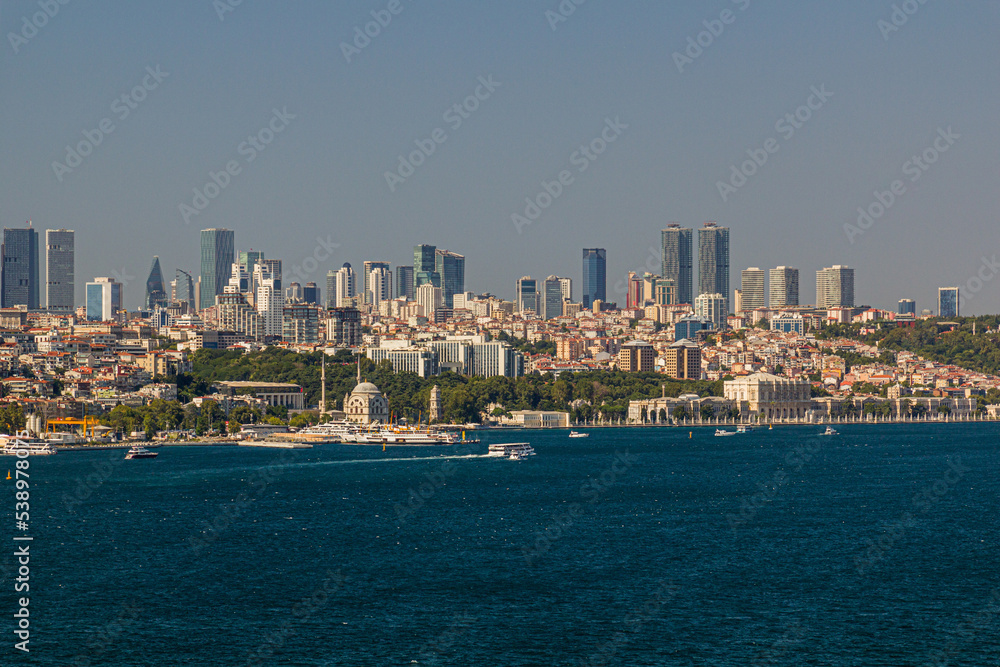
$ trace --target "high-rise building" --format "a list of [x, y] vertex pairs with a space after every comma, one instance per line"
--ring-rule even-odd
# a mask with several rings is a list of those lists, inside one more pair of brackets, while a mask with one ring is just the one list
[[727, 299], [721, 294], [699, 294], [695, 300], [695, 310], [696, 316], [711, 321], [716, 330], [722, 330], [725, 326], [728, 313], [726, 309], [727, 305]]
[[835, 265], [817, 271], [817, 308], [826, 308], [843, 307], [852, 308], [855, 304], [855, 296], [854, 292], [855, 276], [854, 269], [841, 265]]
[[164, 286], [163, 278], [158, 256], [154, 256], [149, 274], [146, 283], [144, 307], [149, 310], [159, 307], [165, 306], [167, 302], [167, 295]]
[[235, 240], [233, 231], [222, 228], [209, 228], [201, 231], [201, 290], [198, 308], [203, 309], [215, 305], [215, 295], [222, 294], [231, 274], [231, 268], [235, 258]]
[[403, 266], [397, 266], [396, 273], [396, 297], [405, 297], [407, 301], [414, 301], [414, 266]]
[[465, 291], [465, 256], [446, 250], [436, 249], [435, 254], [435, 272], [439, 274], [440, 278], [443, 298], [445, 307], [452, 308], [454, 295]]
[[422, 307], [424, 316], [432, 319], [435, 312], [443, 306], [443, 301], [441, 288], [437, 287], [430, 283], [426, 283], [416, 288], [416, 301], [418, 305]]
[[904, 299], [899, 300], [897, 312], [900, 315], [916, 315], [915, 301], [911, 299]]
[[733, 312], [738, 314], [744, 311], [742, 291], [741, 289], [735, 289], [734, 292], [733, 308]]
[[237, 262], [244, 267], [247, 273], [252, 275], [256, 265], [265, 259], [263, 251], [257, 251], [249, 250], [247, 251], [239, 251], [237, 258]]
[[[274, 281], [274, 288], [281, 290], [282, 286], [282, 260], [278, 259], [267, 259], [261, 258], [258, 263], [265, 267], [271, 275], [271, 277]], [[253, 273], [251, 270], [251, 276]]]
[[321, 302], [321, 291], [315, 282], [307, 282], [305, 286], [302, 289], [302, 302], [310, 304], [319, 305]]
[[799, 269], [785, 266], [779, 266], [769, 270], [770, 287], [769, 294], [769, 308], [776, 309], [799, 305]]
[[75, 298], [75, 234], [74, 230], [58, 229], [49, 229], [45, 231], [46, 263], [45, 298], [46, 308], [51, 311], [62, 312], [68, 312], [73, 310]]
[[564, 300], [572, 302], [572, 282], [571, 278], [565, 277], [559, 278], [562, 292], [562, 296]]
[[334, 275], [334, 280], [332, 285], [328, 284], [328, 300], [332, 302], [332, 307], [336, 307], [340, 308], [349, 306], [349, 300], [355, 296], [355, 274], [350, 264], [345, 262], [342, 267]]
[[2, 294], [0, 300], [0, 306], [5, 308], [21, 305], [26, 306], [30, 311], [40, 308], [39, 297], [40, 290], [39, 279], [40, 274], [39, 261], [38, 233], [28, 222], [29, 227], [12, 229], [5, 228], [3, 233], [2, 258]]
[[303, 300], [303, 289], [300, 283], [294, 281], [289, 283], [285, 289], [286, 305], [296, 303], [301, 303]]
[[96, 277], [93, 282], [86, 283], [86, 317], [88, 321], [117, 321], [122, 310], [123, 298], [123, 286], [111, 277]]
[[719, 226], [713, 222], [706, 222], [699, 231], [699, 285], [698, 294], [721, 294], [726, 302], [724, 308], [728, 313], [728, 296], [730, 292], [730, 282], [729, 277], [730, 269], [729, 228]]
[[643, 279], [633, 272], [630, 271], [627, 278], [626, 307], [631, 308], [644, 307], [644, 283]]
[[654, 370], [656, 353], [652, 345], [644, 340], [633, 340], [622, 345], [618, 353], [616, 366], [620, 370], [627, 372], [649, 372]]
[[701, 351], [699, 346], [690, 339], [682, 338], [670, 345], [664, 355], [664, 374], [670, 377], [678, 379], [697, 380], [701, 379]]
[[670, 223], [661, 233], [662, 259], [662, 277], [674, 281], [676, 292], [676, 303], [693, 305], [693, 231], [689, 228], [682, 228], [678, 223]]
[[676, 286], [674, 280], [655, 276], [652, 282], [653, 292], [653, 302], [657, 305], [673, 305], [678, 303]]
[[366, 302], [370, 302], [371, 282], [371, 270], [384, 268], [386, 271], [390, 271], [390, 263], [382, 261], [365, 261], [363, 264], [363, 293]]
[[607, 301], [606, 284], [606, 248], [583, 248], [583, 256], [582, 274], [583, 280], [583, 308], [591, 308], [595, 300], [599, 300], [603, 303]]
[[370, 303], [377, 309], [382, 302], [392, 299], [392, 274], [387, 264], [377, 263], [373, 263], [375, 265], [366, 276], [366, 281], [368, 285], [365, 296], [366, 303]]
[[326, 332], [327, 342], [337, 346], [356, 347], [362, 343], [362, 329], [360, 312], [357, 308], [349, 307], [337, 307], [330, 310], [328, 319]]
[[424, 244], [414, 246], [414, 262], [413, 266], [414, 276], [414, 289], [424, 284], [430, 283], [441, 288], [441, 276], [436, 270], [436, 246]]
[[541, 297], [541, 315], [543, 319], [551, 319], [562, 316], [563, 304], [563, 285], [559, 277], [553, 275], [546, 278], [543, 284], [543, 289]]
[[940, 317], [947, 318], [960, 317], [960, 296], [958, 287], [943, 287], [938, 289], [938, 313]]
[[525, 276], [516, 281], [516, 292], [515, 307], [516, 311], [524, 315], [528, 313], [536, 314], [540, 314], [540, 300], [538, 290], [537, 281], [529, 276]]
[[765, 294], [765, 273], [762, 269], [755, 267], [751, 267], [741, 272], [741, 310], [750, 311], [766, 307]]
[[175, 276], [174, 287], [172, 291], [171, 300], [180, 303], [186, 303], [190, 306], [195, 306], [194, 281], [191, 275], [187, 272], [180, 269], [175, 269]]
[[263, 336], [281, 336], [282, 332], [284, 301], [283, 293], [280, 286], [280, 278], [275, 278], [274, 265], [269, 266], [265, 261], [255, 265], [252, 283], [257, 286], [254, 306], [261, 320], [262, 332]]

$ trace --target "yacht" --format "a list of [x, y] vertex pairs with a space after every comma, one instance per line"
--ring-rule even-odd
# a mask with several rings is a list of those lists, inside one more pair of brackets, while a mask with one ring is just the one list
[[731, 436], [736, 435], [738, 431], [726, 431], [721, 429], [717, 429], [714, 435], [718, 437], [725, 436]]
[[55, 454], [57, 450], [49, 443], [41, 439], [29, 437], [25, 434], [20, 434], [16, 436], [0, 435], [0, 454], [7, 455], [16, 455], [20, 452], [27, 452], [28, 455], [48, 455]]
[[736, 432], [742, 434], [748, 433], [754, 431], [753, 426], [749, 425], [739, 425]]
[[571, 431], [568, 436], [568, 437], [573, 438], [584, 438], [589, 437], [589, 433], [584, 433], [575, 431]]
[[488, 445], [488, 456], [497, 457], [501, 457], [511, 459], [514, 455], [523, 458], [537, 454], [528, 442], [521, 442], [519, 443], [501, 443]]
[[839, 432], [835, 430], [832, 426], [827, 426], [824, 432], [819, 435], [831, 436], [835, 435], [839, 435]]
[[129, 449], [126, 455], [125, 459], [131, 459], [154, 458], [158, 456], [158, 452], [153, 452], [140, 445], [135, 445]]

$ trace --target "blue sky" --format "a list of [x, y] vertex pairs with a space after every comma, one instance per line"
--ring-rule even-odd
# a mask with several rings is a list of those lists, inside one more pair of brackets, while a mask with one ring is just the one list
[[[731, 227], [733, 288], [743, 267], [791, 265], [802, 271], [802, 301], [813, 301], [815, 269], [839, 263], [857, 268], [857, 302], [893, 309], [899, 297], [915, 298], [919, 309], [933, 307], [937, 286], [963, 286], [966, 313], [1000, 312], [998, 206], [1000, 2], [847, 1], [819, 3], [715, 0], [699, 2], [563, 2], [564, 22], [557, 1], [487, 3], [400, 1], [289, 2], [186, 0], [140, 3], [70, 1], [33, 31], [23, 25], [43, 10], [38, 1], [9, 0], [1, 7], [0, 225], [73, 228], [77, 233], [77, 294], [97, 274], [126, 278], [126, 302], [138, 306], [152, 255], [159, 254], [167, 280], [177, 267], [198, 273], [200, 228], [234, 228], [237, 247], [284, 259], [286, 283], [292, 268], [322, 284], [327, 269], [371, 259], [411, 264], [413, 244], [430, 243], [467, 255], [466, 288], [511, 297], [518, 276], [569, 275], [580, 298], [581, 247], [607, 247], [609, 299], [627, 271], [658, 267], [659, 231], [670, 221], [696, 227], [709, 220]], [[70, 172], [52, 166], [107, 118], [114, 129]], [[517, 228], [510, 216], [525, 214], [525, 198], [536, 199], [565, 169], [568, 183], [532, 223]], [[771, 140], [767, 161], [724, 199], [718, 184]], [[196, 216], [180, 211], [232, 160], [235, 173]], [[421, 141], [435, 150], [399, 184], [385, 178]], [[347, 59], [344, 49], [374, 16], [392, 19]], [[618, 133], [593, 160], [574, 153], [598, 138], [610, 119]], [[879, 199], [892, 204], [866, 229], [844, 230]], [[240, 145], [267, 128], [278, 110], [272, 141], [259, 151]], [[805, 119], [792, 133], [775, 123], [797, 110]], [[460, 126], [448, 109], [476, 95]], [[936, 161], [921, 170], [905, 163], [926, 152]], [[705, 44], [677, 67], [690, 39]], [[813, 87], [833, 93], [823, 102], [810, 97]]]

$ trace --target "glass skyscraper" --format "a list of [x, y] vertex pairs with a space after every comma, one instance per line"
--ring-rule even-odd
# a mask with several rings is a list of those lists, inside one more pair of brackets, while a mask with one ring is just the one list
[[960, 308], [959, 287], [944, 287], [938, 289], [938, 313], [940, 317], [944, 317], [951, 318], [960, 316]]
[[201, 289], [199, 309], [207, 308], [215, 305], [215, 296], [222, 293], [230, 278], [232, 265], [235, 259], [235, 246], [234, 231], [226, 229], [209, 228], [201, 231]]
[[185, 302], [194, 307], [194, 280], [190, 274], [180, 269], [176, 269], [175, 274], [175, 287], [173, 296], [173, 300], [180, 302]]
[[445, 250], [436, 250], [435, 257], [435, 272], [439, 274], [441, 282], [442, 294], [445, 307], [454, 308], [454, 295], [465, 291], [464, 274], [465, 256]]
[[414, 300], [414, 266], [397, 266], [396, 273], [396, 297], [405, 297], [409, 302]]
[[679, 224], [671, 223], [661, 233], [662, 259], [661, 273], [662, 277], [674, 281], [676, 292], [676, 303], [693, 305], [694, 301], [693, 288], [693, 231], [689, 228], [681, 228]]
[[165, 306], [167, 301], [167, 296], [165, 290], [161, 269], [158, 256], [154, 256], [149, 275], [146, 282], [145, 304], [145, 308], [151, 310], [159, 306]]
[[60, 229], [56, 230], [49, 229], [45, 232], [46, 264], [45, 297], [47, 309], [51, 311], [68, 312], [73, 310], [75, 298], [75, 234], [73, 230]]
[[424, 244], [414, 246], [414, 262], [413, 266], [414, 278], [414, 291], [418, 287], [424, 284], [430, 283], [437, 287], [441, 287], [441, 276], [436, 271], [436, 246]]
[[86, 284], [86, 317], [88, 321], [112, 321], [118, 319], [118, 315], [122, 309], [122, 302], [123, 296], [122, 285], [113, 279], [106, 277], [98, 277], [92, 282]]
[[28, 227], [17, 229], [4, 229], [3, 236], [2, 257], [2, 307], [12, 307], [25, 304], [29, 310], [39, 309], [39, 267], [38, 234], [35, 229]]
[[582, 273], [583, 281], [583, 308], [591, 308], [595, 300], [599, 300], [603, 303], [607, 300], [606, 289], [606, 248], [583, 248], [583, 257]]
[[728, 314], [728, 305], [730, 290], [729, 274], [730, 270], [729, 228], [719, 226], [712, 222], [706, 222], [699, 232], [699, 283], [698, 294], [721, 294], [726, 301], [725, 308]]

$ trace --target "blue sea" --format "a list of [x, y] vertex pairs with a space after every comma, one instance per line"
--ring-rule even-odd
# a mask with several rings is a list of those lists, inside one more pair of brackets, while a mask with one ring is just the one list
[[[30, 459], [30, 527], [15, 529], [13, 479], [3, 495], [3, 635], [2, 665], [997, 665], [1000, 654], [1000, 424], [844, 425], [839, 436], [820, 437], [821, 427], [784, 426], [726, 438], [713, 437], [714, 429], [643, 428], [595, 429], [587, 439], [568, 439], [566, 431], [488, 432], [479, 446], [389, 448], [325, 445], [305, 451], [224, 446], [162, 447], [156, 460], [123, 461], [123, 450], [62, 453]], [[15, 546], [14, 535], [30, 535], [30, 654], [15, 649]], [[538, 455], [519, 462], [486, 457], [486, 442], [530, 441]]]

